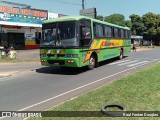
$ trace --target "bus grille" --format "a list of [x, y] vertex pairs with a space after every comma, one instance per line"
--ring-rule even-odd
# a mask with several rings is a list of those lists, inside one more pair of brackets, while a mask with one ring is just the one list
[[48, 57], [55, 57], [55, 55], [51, 54], [47, 54]]
[[65, 57], [65, 54], [60, 54], [58, 55], [56, 56], [58, 57]]
[[[57, 55], [53, 54], [47, 54], [48, 57], [55, 57]], [[57, 57], [65, 57], [65, 54], [58, 54]]]
[[63, 60], [48, 60], [46, 61], [50, 64], [55, 64], [64, 65], [65, 63], [65, 61]]

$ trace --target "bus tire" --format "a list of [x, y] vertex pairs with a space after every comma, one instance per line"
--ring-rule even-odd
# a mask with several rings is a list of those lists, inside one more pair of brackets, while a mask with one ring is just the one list
[[123, 59], [124, 56], [122, 55], [124, 55], [123, 50], [120, 50], [119, 60]]
[[96, 61], [94, 55], [91, 55], [90, 60], [89, 58], [89, 62], [88, 69], [90, 70], [94, 69]]

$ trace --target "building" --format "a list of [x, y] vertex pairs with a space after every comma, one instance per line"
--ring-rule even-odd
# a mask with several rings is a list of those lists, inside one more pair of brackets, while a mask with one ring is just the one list
[[143, 36], [139, 36], [133, 35], [131, 37], [131, 44], [140, 45], [142, 45]]
[[0, 46], [9, 47], [13, 47], [16, 49], [30, 49], [39, 48], [40, 41], [41, 37], [42, 23], [42, 21], [48, 19], [48, 11], [46, 10], [35, 9], [31, 8], [31, 6], [24, 4], [14, 3], [5, 1], [1, 0], [3, 1], [0, 1]]

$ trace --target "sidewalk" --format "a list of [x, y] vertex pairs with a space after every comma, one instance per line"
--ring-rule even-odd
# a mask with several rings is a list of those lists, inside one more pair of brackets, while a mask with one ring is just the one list
[[[1, 66], [0, 73], [0, 79], [2, 79], [6, 77], [10, 77], [19, 72], [29, 69], [34, 69], [35, 67], [40, 66], [40, 62], [39, 49], [34, 49], [32, 50], [16, 50], [17, 54], [17, 58], [20, 60], [25, 61], [25, 62], [17, 62], [13, 64], [14, 63], [0, 63], [0, 68]], [[33, 62], [27, 62], [28, 61], [35, 61]]]
[[[151, 48], [147, 47], [136, 47], [136, 52], [149, 50], [153, 50], [155, 48], [149, 47]], [[131, 47], [131, 52], [134, 52], [132, 49]]]
[[136, 50], [137, 52], [140, 51], [152, 50], [154, 48], [148, 48], [140, 47], [136, 47]]
[[39, 62], [20, 62], [16, 63], [12, 64], [14, 63], [6, 63], [0, 64], [1, 69], [0, 70], [0, 80], [4, 78], [13, 76], [17, 74], [19, 74], [23, 72], [27, 72], [32, 71], [36, 69], [41, 67], [41, 63]]
[[39, 49], [34, 49], [30, 50], [16, 50], [17, 52], [17, 58], [22, 59], [23, 59], [26, 60], [24, 59], [29, 60], [35, 60], [33, 59], [37, 60], [40, 60]]

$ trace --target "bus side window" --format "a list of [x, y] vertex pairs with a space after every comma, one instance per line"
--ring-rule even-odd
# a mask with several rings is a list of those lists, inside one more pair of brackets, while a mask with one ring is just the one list
[[124, 38], [126, 38], [126, 30], [123, 30]]
[[120, 29], [120, 38], [125, 38], [124, 31], [123, 29]]
[[94, 37], [97, 38], [101, 38], [105, 36], [104, 33], [104, 29], [103, 25], [95, 23], [94, 24]]
[[105, 26], [104, 29], [105, 33], [105, 37], [112, 37], [112, 28], [108, 26]]
[[96, 25], [94, 23], [94, 29], [93, 27], [94, 33], [94, 37], [97, 37], [98, 35], [97, 36], [98, 32], [96, 28]]
[[119, 35], [118, 28], [114, 28], [113, 30], [114, 38], [119, 38]]

